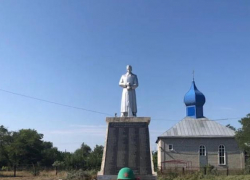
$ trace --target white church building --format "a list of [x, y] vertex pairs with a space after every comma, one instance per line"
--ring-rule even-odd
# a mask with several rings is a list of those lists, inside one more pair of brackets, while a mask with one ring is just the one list
[[186, 117], [171, 128], [158, 137], [156, 142], [158, 146], [158, 169], [165, 170], [169, 168], [178, 168], [194, 170], [210, 165], [219, 170], [228, 169], [239, 170], [245, 168], [245, 164], [244, 153], [239, 148], [234, 136], [235, 136], [235, 132], [233, 130], [203, 116], [203, 106], [205, 103], [205, 97], [197, 88], [193, 80], [190, 90], [186, 94], [184, 98], [184, 102], [186, 106]]

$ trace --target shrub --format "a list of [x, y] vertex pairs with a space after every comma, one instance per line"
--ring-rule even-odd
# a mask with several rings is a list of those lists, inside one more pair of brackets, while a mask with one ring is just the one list
[[89, 171], [84, 171], [81, 169], [77, 171], [72, 171], [68, 173], [66, 179], [69, 180], [90, 180], [96, 178], [96, 174], [97, 172], [93, 170]]
[[2, 166], [1, 170], [4, 171], [8, 171], [8, 167], [6, 166]]

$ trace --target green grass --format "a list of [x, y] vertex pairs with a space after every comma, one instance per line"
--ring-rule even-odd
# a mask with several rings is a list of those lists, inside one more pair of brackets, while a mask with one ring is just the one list
[[171, 173], [167, 175], [160, 175], [158, 176], [158, 180], [250, 180], [250, 175], [228, 175], [230, 176], [222, 175], [204, 175], [198, 172], [196, 172], [196, 173], [184, 175], [179, 175], [172, 173], [171, 175]]
[[[91, 180], [96, 178], [96, 171], [83, 171], [79, 170], [81, 171], [73, 171], [69, 172], [63, 171], [59, 172], [57, 176], [55, 175], [55, 171], [41, 171], [39, 175], [38, 176], [34, 176], [29, 172], [22, 171], [18, 171], [17, 174], [18, 177], [11, 177], [14, 173], [9, 171], [3, 172], [0, 173], [5, 177], [1, 177], [0, 175], [0, 179], [7, 180], [56, 180], [60, 179], [65, 180], [80, 180], [84, 179], [87, 180]], [[250, 180], [250, 175], [228, 175], [230, 176], [222, 175], [204, 175], [200, 172], [196, 172], [192, 174], [183, 175], [179, 175], [175, 173], [168, 173], [168, 175], [161, 175], [159, 174], [157, 178], [159, 180]]]

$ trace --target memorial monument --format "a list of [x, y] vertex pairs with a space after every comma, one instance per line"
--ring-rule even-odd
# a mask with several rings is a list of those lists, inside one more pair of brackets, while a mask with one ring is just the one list
[[97, 178], [99, 180], [116, 180], [119, 170], [125, 167], [132, 169], [136, 177], [141, 179], [152, 180], [156, 180], [156, 174], [154, 170], [152, 158], [152, 154], [150, 150], [149, 130], [148, 126], [150, 122], [150, 117], [136, 117], [137, 113], [136, 96], [135, 90], [138, 86], [138, 80], [136, 75], [132, 73], [132, 66], [128, 65], [126, 74], [122, 75], [119, 84], [123, 89], [122, 93], [121, 108], [121, 117], [107, 117], [106, 120], [108, 126], [107, 129], [106, 139], [103, 154], [101, 169], [98, 173]]
[[136, 95], [135, 90], [138, 86], [138, 80], [136, 75], [132, 73], [132, 66], [128, 65], [127, 66], [127, 73], [123, 75], [122, 76], [120, 80], [119, 84], [123, 89], [122, 93], [121, 106], [121, 117], [130, 117], [134, 116], [136, 117], [137, 112]]

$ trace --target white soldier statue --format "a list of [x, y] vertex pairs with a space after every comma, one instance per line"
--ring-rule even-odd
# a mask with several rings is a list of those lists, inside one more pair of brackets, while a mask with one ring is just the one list
[[136, 75], [132, 73], [132, 67], [131, 65], [127, 65], [127, 73], [123, 75], [122, 76], [120, 80], [119, 84], [123, 89], [121, 103], [121, 117], [136, 117], [137, 112], [136, 95], [135, 89], [138, 87], [138, 80]]

